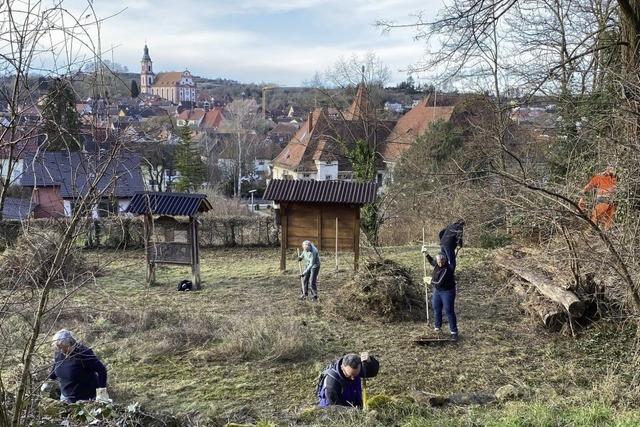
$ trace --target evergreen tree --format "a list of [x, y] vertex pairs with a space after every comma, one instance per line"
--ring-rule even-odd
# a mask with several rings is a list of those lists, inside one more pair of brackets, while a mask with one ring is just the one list
[[138, 85], [136, 81], [132, 79], [131, 84], [130, 90], [131, 96], [132, 98], [136, 98], [139, 96], [140, 92]]
[[70, 83], [57, 77], [50, 86], [44, 100], [44, 105], [42, 112], [44, 123], [43, 130], [47, 137], [47, 148], [50, 150], [65, 150], [78, 151], [81, 147], [79, 131], [80, 127], [79, 119], [75, 104], [76, 100], [72, 89]]
[[179, 127], [179, 133], [180, 143], [176, 151], [176, 170], [180, 173], [180, 178], [176, 185], [177, 191], [193, 191], [198, 189], [205, 180], [206, 172], [204, 163], [201, 158], [197, 145], [193, 142], [191, 129], [187, 126]]

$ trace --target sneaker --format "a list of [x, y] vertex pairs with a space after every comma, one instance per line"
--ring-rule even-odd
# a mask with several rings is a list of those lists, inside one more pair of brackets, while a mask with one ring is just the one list
[[305, 301], [307, 297], [306, 295], [300, 295], [299, 300], [301, 301]]
[[439, 333], [441, 332], [441, 328], [439, 327], [435, 327], [434, 330], [435, 333]]
[[458, 334], [456, 333], [451, 333], [451, 341], [456, 342], [458, 341]]

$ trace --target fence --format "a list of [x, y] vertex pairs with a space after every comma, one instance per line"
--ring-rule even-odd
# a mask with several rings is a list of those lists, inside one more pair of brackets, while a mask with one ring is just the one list
[[[199, 218], [200, 243], [201, 247], [266, 246], [276, 246], [279, 242], [279, 231], [272, 217], [262, 216], [216, 216], [205, 214]], [[117, 217], [111, 217], [89, 221], [83, 225], [78, 234], [78, 243], [88, 248], [121, 249], [139, 249], [144, 247], [143, 230], [143, 222], [140, 218]], [[23, 224], [16, 221], [0, 221], [0, 250], [15, 243], [17, 239], [24, 229], [33, 228], [57, 228], [64, 229], [67, 223], [67, 219], [33, 219]]]

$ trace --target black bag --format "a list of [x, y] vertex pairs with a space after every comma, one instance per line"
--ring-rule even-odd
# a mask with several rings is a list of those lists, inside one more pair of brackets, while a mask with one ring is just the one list
[[191, 281], [189, 280], [184, 280], [180, 281], [177, 287], [177, 290], [180, 291], [191, 291], [193, 287], [193, 285]]

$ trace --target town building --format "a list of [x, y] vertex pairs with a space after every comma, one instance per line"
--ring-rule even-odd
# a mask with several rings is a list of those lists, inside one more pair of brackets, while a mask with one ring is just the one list
[[149, 54], [148, 46], [145, 44], [143, 55], [141, 62], [141, 72], [140, 83], [141, 93], [158, 96], [167, 100], [175, 104], [182, 103], [191, 103], [195, 104], [197, 99], [197, 87], [193, 77], [188, 70], [180, 72], [161, 72], [156, 75], [153, 71], [153, 64]]

